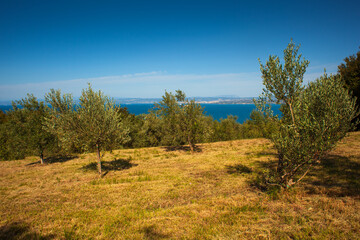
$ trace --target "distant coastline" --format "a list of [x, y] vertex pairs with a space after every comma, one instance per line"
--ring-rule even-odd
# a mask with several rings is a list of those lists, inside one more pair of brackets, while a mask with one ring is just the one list
[[[221, 96], [217, 97], [189, 97], [189, 99], [195, 99], [196, 102], [202, 104], [253, 104], [253, 97], [246, 97], [226, 96]], [[163, 98], [114, 98], [116, 104], [152, 104], [160, 102]], [[12, 100], [2, 100], [4, 101], [0, 101], [0, 106], [7, 106], [12, 104]]]
[[[222, 97], [189, 97], [189, 99], [195, 99], [196, 102], [202, 104], [253, 104], [253, 97], [249, 97], [243, 98], [239, 97], [235, 97], [229, 96], [231, 97], [226, 97], [220, 96]], [[159, 98], [115, 98], [116, 103], [123, 104], [152, 104], [160, 102], [163, 99]]]
[[[230, 115], [237, 117], [237, 122], [242, 123], [250, 118], [250, 115], [253, 110], [256, 109], [255, 105], [249, 101], [249, 102], [241, 102], [231, 104], [218, 101], [220, 102], [204, 103], [200, 103], [203, 108], [206, 115], [212, 116], [214, 120], [218, 120], [219, 121], [226, 118]], [[137, 115], [143, 114], [147, 114], [148, 112], [154, 108], [154, 102], [146, 103], [132, 101], [127, 103], [121, 102], [122, 103], [116, 102], [122, 107], [126, 107], [130, 113]], [[0, 105], [0, 109], [5, 112], [11, 110], [12, 106], [10, 105]], [[280, 109], [280, 105], [274, 105], [273, 108], [276, 114], [280, 114], [279, 107]]]

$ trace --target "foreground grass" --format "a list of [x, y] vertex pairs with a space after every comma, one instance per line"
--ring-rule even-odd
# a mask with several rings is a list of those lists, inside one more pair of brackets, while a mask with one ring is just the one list
[[360, 133], [353, 133], [347, 138], [318, 166], [309, 175], [301, 185], [278, 197], [261, 191], [252, 187], [251, 183], [259, 173], [277, 159], [269, 141], [263, 139], [243, 140], [200, 145], [199, 152], [192, 154], [181, 149], [152, 148], [129, 150], [119, 150], [105, 154], [103, 168], [106, 174], [101, 180], [96, 176], [95, 154], [86, 154], [73, 158], [50, 159], [49, 163], [43, 166], [34, 158], [18, 161], [0, 162], [0, 201], [0, 239], [252, 239], [360, 239]]

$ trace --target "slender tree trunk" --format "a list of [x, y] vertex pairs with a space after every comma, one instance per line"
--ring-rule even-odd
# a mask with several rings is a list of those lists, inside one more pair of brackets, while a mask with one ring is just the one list
[[284, 170], [284, 157], [283, 153], [279, 153], [278, 158], [278, 162], [277, 169], [276, 169], [279, 180], [280, 183], [286, 186], [285, 187], [286, 189], [287, 181], [287, 177]]
[[194, 146], [189, 135], [188, 136], [188, 141], [191, 152], [192, 153], [194, 153]]
[[289, 100], [288, 103], [291, 114], [293, 125], [295, 125], [295, 119], [293, 111], [293, 109], [292, 104]]
[[284, 158], [283, 160], [284, 156], [283, 153], [279, 153], [278, 156], [278, 160], [277, 171], [280, 175], [282, 173], [283, 169], [283, 164]]
[[100, 148], [99, 144], [96, 145], [97, 151], [98, 162], [97, 165], [100, 178], [102, 173], [101, 164], [101, 159], [100, 152]]
[[44, 159], [43, 152], [41, 152], [40, 155], [40, 160], [41, 164], [44, 164]]

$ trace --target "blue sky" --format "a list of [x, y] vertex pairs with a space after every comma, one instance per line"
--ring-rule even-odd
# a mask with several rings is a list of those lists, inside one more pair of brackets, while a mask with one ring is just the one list
[[0, 100], [13, 100], [25, 97], [27, 93], [33, 93], [40, 98], [51, 88], [59, 89], [79, 96], [82, 88], [86, 88], [89, 81], [95, 89], [100, 89], [112, 97], [161, 97], [165, 90], [172, 91], [179, 88], [185, 91], [188, 96], [207, 96], [234, 95], [242, 97], [253, 97], [260, 94], [262, 87], [258, 58], [265, 62], [270, 54], [282, 56], [282, 52], [292, 37], [296, 44], [301, 44], [300, 52], [311, 62], [304, 80], [309, 81], [321, 75], [325, 67], [329, 73], [336, 72], [338, 66], [344, 58], [357, 52], [360, 45], [360, 1], [214, 1], [209, 0], [137, 1], [77, 1], [37, 1], [1, 0], [0, 8]]

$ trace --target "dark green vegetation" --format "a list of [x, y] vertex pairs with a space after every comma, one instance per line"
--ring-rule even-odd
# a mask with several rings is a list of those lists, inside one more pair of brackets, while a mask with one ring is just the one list
[[[340, 76], [346, 88], [348, 88], [354, 97], [356, 97], [356, 104], [358, 108], [359, 111], [360, 109], [360, 52], [359, 50], [355, 56], [355, 54], [351, 56], [345, 58], [344, 61], [345, 62], [338, 66], [338, 73]], [[360, 115], [355, 118], [354, 117], [353, 123], [357, 124], [356, 128], [360, 131]]]
[[56, 136], [43, 129], [43, 122], [49, 113], [46, 109], [44, 102], [40, 102], [32, 95], [28, 94], [27, 98], [13, 102], [13, 110], [8, 112], [6, 115], [1, 112], [0, 130], [0, 158], [5, 160], [8, 159], [19, 159], [31, 155], [38, 155], [42, 164], [44, 161], [44, 154], [52, 153], [57, 154], [59, 153]]
[[[263, 81], [265, 88], [263, 94], [257, 102], [257, 106], [262, 113], [268, 118], [268, 121], [272, 121], [279, 127], [270, 138], [274, 144], [278, 154], [278, 162], [276, 170], [271, 172], [264, 180], [267, 185], [276, 185], [284, 188], [288, 188], [297, 183], [307, 174], [312, 166], [319, 163], [328, 151], [335, 147], [336, 143], [344, 137], [348, 131], [353, 129], [355, 125], [350, 122], [356, 117], [356, 103], [347, 90], [343, 86], [343, 84], [338, 76], [327, 76], [326, 74], [313, 82], [311, 82], [306, 86], [303, 85], [303, 76], [309, 63], [306, 59], [301, 59], [301, 54], [298, 54], [299, 46], [296, 46], [292, 41], [284, 51], [284, 66], [280, 62], [279, 57], [275, 56], [271, 56], [264, 66], [260, 63]], [[281, 119], [274, 117], [270, 107], [273, 101], [283, 104], [280, 109], [283, 115]]]

